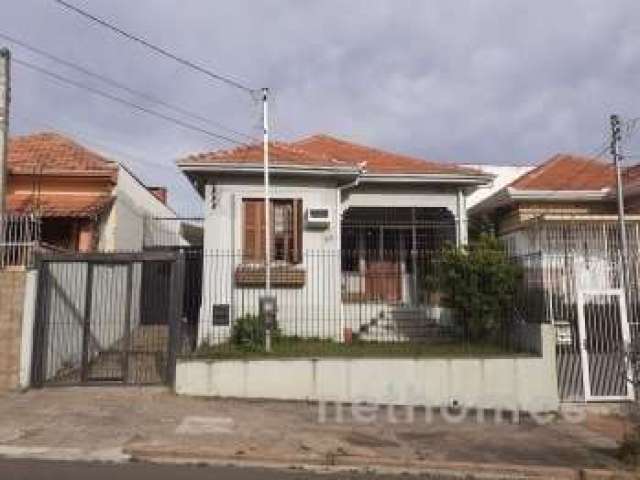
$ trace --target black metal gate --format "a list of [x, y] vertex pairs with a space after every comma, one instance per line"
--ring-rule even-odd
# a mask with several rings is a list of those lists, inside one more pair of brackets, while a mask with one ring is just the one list
[[38, 300], [34, 337], [32, 384], [36, 386], [102, 384], [172, 384], [175, 371], [175, 360], [183, 309], [184, 267], [184, 256], [178, 252], [165, 252], [155, 251], [142, 253], [74, 254], [45, 255], [39, 258]]

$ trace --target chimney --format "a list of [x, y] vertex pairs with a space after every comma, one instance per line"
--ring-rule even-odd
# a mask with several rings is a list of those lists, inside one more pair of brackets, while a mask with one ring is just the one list
[[158, 186], [154, 186], [152, 187], [148, 187], [149, 192], [165, 205], [167, 204], [167, 198], [168, 194], [167, 189], [166, 187]]

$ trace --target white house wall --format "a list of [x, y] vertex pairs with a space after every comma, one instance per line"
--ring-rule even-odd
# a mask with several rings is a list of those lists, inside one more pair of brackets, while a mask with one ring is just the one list
[[[331, 226], [323, 230], [303, 228], [303, 249], [305, 253], [301, 267], [306, 270], [306, 281], [302, 288], [276, 288], [272, 290], [278, 301], [278, 326], [285, 334], [326, 337], [341, 339], [346, 326], [359, 325], [361, 310], [343, 306], [341, 299], [340, 215], [348, 207], [415, 207], [448, 208], [458, 220], [460, 216], [457, 189], [434, 186], [390, 185], [362, 185], [344, 192], [341, 200], [337, 180], [313, 178], [305, 180], [273, 177], [271, 181], [271, 198], [302, 198], [304, 212], [311, 207], [328, 208], [330, 212]], [[203, 289], [199, 334], [200, 342], [218, 343], [227, 339], [230, 332], [230, 327], [212, 326], [212, 310], [214, 305], [230, 305], [230, 323], [240, 316], [258, 313], [258, 300], [262, 293], [259, 289], [234, 287], [234, 273], [241, 260], [243, 239], [242, 200], [246, 198], [264, 198], [262, 176], [227, 177], [211, 178], [205, 189]], [[466, 212], [462, 211], [462, 218], [466, 219]]]
[[454, 216], [457, 215], [457, 190], [453, 188], [448, 189], [435, 186], [431, 187], [427, 186], [399, 184], [362, 184], [354, 189], [349, 191], [343, 208], [356, 207], [418, 207], [437, 208], [444, 207], [450, 210]]
[[[114, 204], [101, 229], [99, 248], [104, 251], [141, 251], [144, 245], [145, 223], [145, 217], [175, 218], [176, 214], [173, 210], [156, 198], [146, 187], [124, 168], [120, 167], [118, 174], [118, 181], [114, 191], [116, 198]], [[170, 237], [180, 239], [182, 244], [188, 244], [180, 235], [180, 221], [174, 221], [175, 225], [169, 227], [176, 231]], [[167, 228], [167, 222], [163, 222], [162, 228]], [[161, 228], [160, 224], [154, 228]]]
[[[216, 179], [215, 187], [208, 185], [206, 191], [206, 213], [204, 229], [203, 293], [199, 334], [202, 342], [215, 343], [225, 340], [230, 332], [228, 327], [212, 326], [212, 307], [218, 304], [229, 304], [231, 321], [244, 314], [257, 313], [261, 290], [250, 288], [232, 288], [235, 268], [240, 265], [243, 239], [242, 202], [243, 198], [264, 198], [261, 178], [251, 179]], [[307, 280], [302, 288], [272, 289], [278, 300], [278, 327], [287, 334], [294, 334], [301, 325], [299, 307], [304, 304], [306, 331], [312, 331], [311, 324], [319, 323], [321, 319], [336, 319], [331, 324], [332, 331], [318, 331], [318, 336], [340, 336], [340, 291], [339, 220], [337, 216], [337, 193], [335, 182], [317, 181], [304, 185], [287, 179], [279, 180], [273, 179], [271, 193], [271, 198], [302, 198], [304, 211], [310, 207], [330, 208], [331, 226], [324, 230], [303, 228], [303, 250], [307, 252], [300, 267], [307, 271]], [[318, 255], [329, 254], [333, 259], [318, 260]], [[215, 192], [215, 208], [211, 208], [212, 192]]]

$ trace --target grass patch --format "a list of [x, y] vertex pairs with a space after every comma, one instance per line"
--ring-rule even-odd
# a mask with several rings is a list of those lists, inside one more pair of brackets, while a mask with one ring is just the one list
[[264, 350], [248, 349], [233, 343], [225, 343], [217, 345], [201, 345], [191, 357], [212, 359], [247, 358], [320, 357], [448, 357], [471, 356], [512, 356], [520, 354], [495, 342], [483, 342], [465, 343], [461, 341], [455, 342], [429, 342], [419, 343], [411, 342], [399, 343], [355, 340], [352, 344], [342, 343], [329, 339], [276, 336], [272, 342], [272, 351], [268, 353]]

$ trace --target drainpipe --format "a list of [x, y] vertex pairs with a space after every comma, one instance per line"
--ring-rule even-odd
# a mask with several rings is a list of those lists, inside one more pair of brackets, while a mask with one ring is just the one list
[[359, 186], [360, 182], [361, 175], [366, 172], [365, 167], [361, 165], [358, 172], [356, 177], [354, 180], [343, 185], [338, 186], [336, 193], [336, 228], [340, 228], [338, 232], [338, 251], [342, 250], [341, 249], [341, 213], [340, 214], [342, 199], [342, 193], [347, 190], [355, 188]]

